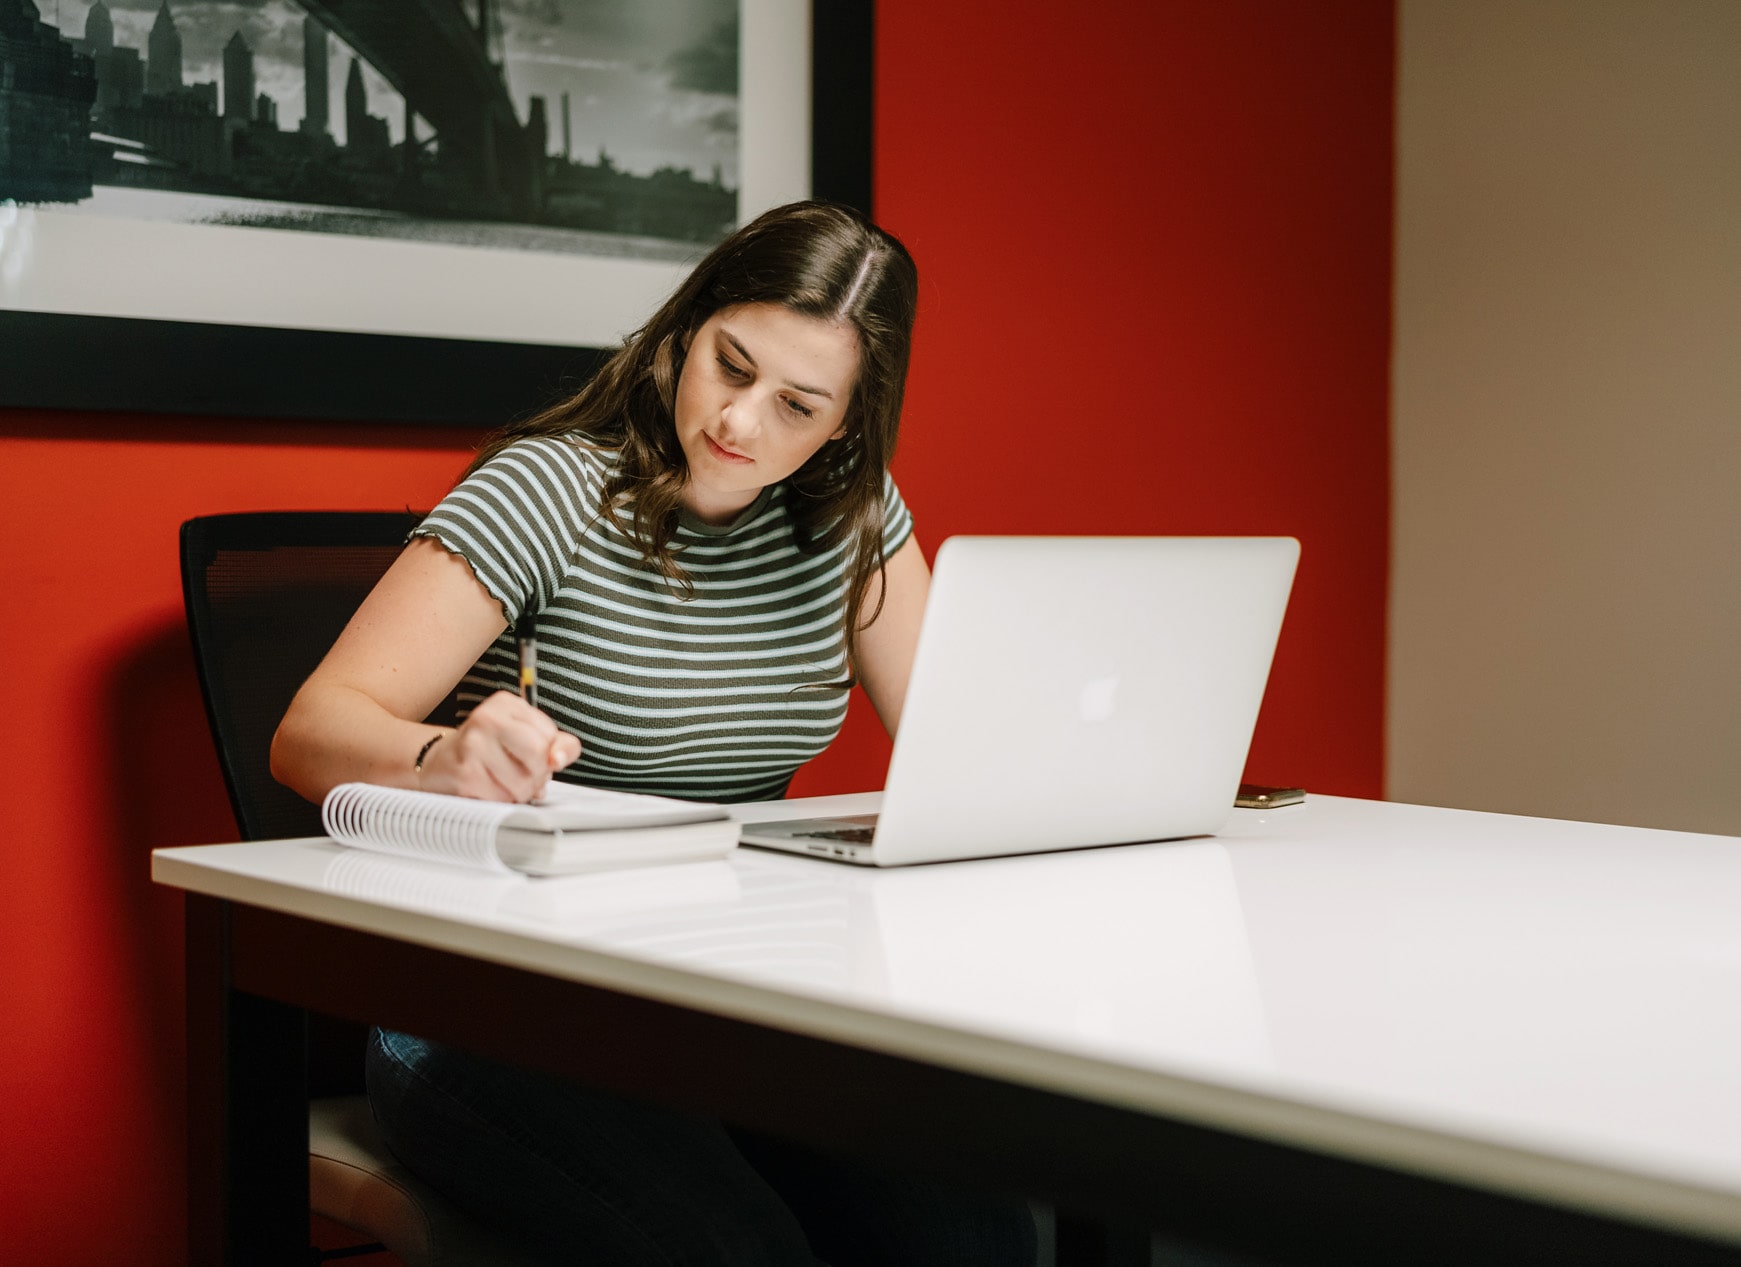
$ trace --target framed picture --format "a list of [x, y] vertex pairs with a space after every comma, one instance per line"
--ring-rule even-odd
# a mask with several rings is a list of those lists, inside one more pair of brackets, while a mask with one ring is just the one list
[[872, 0], [439, 0], [437, 17], [408, 24], [386, 0], [61, 0], [61, 28], [36, 21], [37, 82], [60, 66], [73, 129], [89, 125], [85, 151], [41, 137], [14, 132], [0, 156], [0, 406], [274, 418], [431, 422], [489, 429], [573, 389], [715, 241], [765, 208], [812, 195], [871, 209]]

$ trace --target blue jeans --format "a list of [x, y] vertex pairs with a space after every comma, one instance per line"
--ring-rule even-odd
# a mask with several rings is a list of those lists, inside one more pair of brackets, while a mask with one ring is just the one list
[[946, 1190], [926, 1181], [864, 1169], [710, 1121], [610, 1096], [561, 1079], [516, 1068], [397, 1032], [375, 1030], [368, 1048], [367, 1073], [370, 1102], [391, 1149], [409, 1169], [471, 1216], [531, 1249], [597, 1267], [982, 1267], [1026, 1267], [1036, 1260], [1036, 1234], [1029, 1208], [1019, 1200]]

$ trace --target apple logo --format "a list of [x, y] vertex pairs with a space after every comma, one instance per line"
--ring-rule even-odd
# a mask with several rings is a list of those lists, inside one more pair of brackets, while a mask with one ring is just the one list
[[1083, 721], [1093, 723], [1105, 721], [1113, 715], [1116, 707], [1116, 695], [1120, 679], [1114, 674], [1089, 680], [1081, 689], [1079, 700], [1079, 713]]

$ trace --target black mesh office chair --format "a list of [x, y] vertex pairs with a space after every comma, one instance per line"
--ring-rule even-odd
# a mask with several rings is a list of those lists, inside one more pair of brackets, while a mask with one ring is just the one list
[[[410, 512], [261, 512], [200, 517], [181, 525], [183, 597], [207, 714], [240, 835], [246, 840], [322, 835], [318, 808], [272, 780], [269, 770], [270, 740], [294, 693], [323, 657], [361, 601], [398, 554], [420, 516]], [[384, 1147], [362, 1093], [362, 1027], [311, 1015], [309, 1038], [311, 1208], [394, 1252], [409, 1267], [543, 1267], [541, 1261], [501, 1246], [411, 1177]], [[454, 706], [451, 696], [430, 718], [449, 721]]]

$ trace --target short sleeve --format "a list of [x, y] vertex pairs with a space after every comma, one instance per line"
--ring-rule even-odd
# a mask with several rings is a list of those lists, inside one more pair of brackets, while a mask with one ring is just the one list
[[498, 601], [510, 626], [528, 608], [542, 610], [559, 587], [582, 531], [599, 510], [604, 466], [598, 455], [561, 438], [544, 437], [514, 442], [457, 485], [410, 535], [431, 538], [467, 561], [481, 584]]
[[883, 551], [885, 559], [893, 556], [912, 535], [914, 526], [912, 516], [890, 474], [885, 471], [883, 489], [884, 512], [883, 521]]

